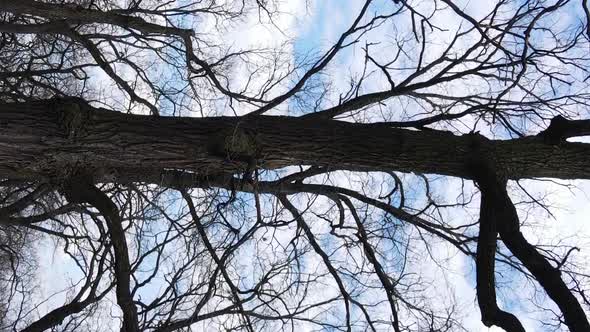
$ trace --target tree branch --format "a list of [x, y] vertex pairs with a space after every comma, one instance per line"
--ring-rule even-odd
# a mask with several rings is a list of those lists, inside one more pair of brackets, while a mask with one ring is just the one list
[[542, 138], [547, 142], [553, 144], [557, 144], [563, 142], [568, 138], [590, 135], [590, 120], [569, 120], [559, 115], [551, 120], [549, 127], [537, 135]]
[[224, 172], [242, 172], [254, 163], [262, 169], [274, 169], [296, 165], [311, 165], [333, 169], [357, 171], [396, 171], [446, 175], [470, 179], [469, 162], [474, 151], [475, 141], [495, 161], [498, 169], [510, 179], [545, 177], [568, 179], [590, 179], [590, 144], [563, 142], [557, 148], [537, 136], [506, 140], [489, 140], [479, 135], [456, 136], [449, 132], [409, 130], [391, 127], [386, 124], [358, 124], [332, 120], [316, 121], [287, 117], [260, 116], [254, 117], [160, 118], [156, 121], [147, 116], [125, 114], [94, 108], [75, 99], [54, 99], [49, 101], [0, 104], [0, 124], [5, 124], [0, 137], [0, 152], [5, 158], [0, 159], [0, 171], [10, 179], [54, 180], [59, 174], [83, 164], [85, 169], [94, 171], [93, 178], [108, 183], [114, 174], [124, 175], [136, 169], [142, 174], [169, 169], [178, 169], [205, 174]]
[[[584, 311], [575, 297], [562, 279], [560, 270], [552, 266], [545, 257], [538, 252], [525, 238], [520, 229], [520, 224], [516, 210], [506, 190], [505, 182], [500, 181], [498, 175], [490, 167], [479, 165], [482, 167], [473, 167], [475, 179], [482, 193], [482, 215], [484, 236], [481, 240], [489, 239], [493, 230], [493, 221], [490, 226], [490, 218], [494, 218], [498, 226], [500, 237], [506, 246], [522, 263], [528, 269], [559, 308], [564, 316], [565, 323], [572, 332], [590, 331], [590, 325]], [[490, 300], [493, 294], [489, 291], [482, 290], [482, 299], [488, 312], [490, 307], [486, 304]], [[481, 274], [481, 282], [485, 285], [486, 281], [489, 287], [489, 272]], [[482, 255], [490, 253], [490, 248], [487, 248], [486, 253], [482, 252]], [[489, 261], [489, 259], [485, 260], [482, 256], [482, 261]], [[478, 288], [478, 298], [481, 296]], [[478, 286], [480, 281], [478, 272]], [[478, 267], [478, 271], [484, 267]]]
[[495, 286], [495, 257], [497, 245], [497, 214], [496, 207], [492, 204], [487, 196], [487, 192], [482, 191], [479, 225], [479, 233], [477, 245], [476, 264], [477, 297], [483, 324], [488, 327], [495, 325], [500, 327], [509, 332], [524, 332], [525, 330], [518, 318], [514, 315], [500, 309], [497, 304]]
[[114, 251], [114, 258], [116, 285], [116, 292], [117, 302], [123, 313], [123, 324], [120, 332], [138, 332], [140, 331], [136, 307], [130, 290], [131, 282], [131, 269], [126, 238], [117, 206], [113, 202], [109, 197], [94, 185], [88, 182], [87, 178], [77, 177], [64, 185], [63, 191], [69, 202], [76, 203], [88, 203], [97, 209], [105, 219]]

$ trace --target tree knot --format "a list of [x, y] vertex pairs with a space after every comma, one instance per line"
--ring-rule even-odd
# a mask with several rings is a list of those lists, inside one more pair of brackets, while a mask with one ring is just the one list
[[240, 121], [233, 128], [221, 131], [219, 134], [214, 136], [208, 143], [207, 148], [210, 154], [224, 159], [228, 161], [248, 161], [257, 158], [259, 151], [259, 146], [256, 131], [251, 128], [244, 128], [240, 126]]
[[256, 155], [257, 151], [256, 133], [250, 130], [236, 126], [229, 134], [225, 136], [224, 147], [224, 151], [230, 156], [246, 156], [253, 157]]
[[91, 115], [92, 107], [84, 100], [80, 98], [70, 97], [65, 98], [55, 98], [53, 106], [58, 115], [58, 119], [57, 119], [60, 129], [62, 130], [65, 137], [73, 140], [86, 134], [88, 125]]

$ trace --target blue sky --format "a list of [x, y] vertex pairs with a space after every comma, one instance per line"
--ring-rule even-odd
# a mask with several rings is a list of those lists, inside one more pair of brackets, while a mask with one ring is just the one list
[[[340, 33], [350, 26], [360, 6], [361, 1], [329, 0], [311, 1], [309, 17], [285, 18], [284, 25], [290, 27], [295, 39], [292, 52], [293, 61], [297, 62], [303, 56], [320, 54], [328, 49], [338, 37]], [[557, 211], [558, 219], [568, 223], [547, 223], [544, 231], [535, 230], [526, 234], [534, 239], [538, 232], [539, 237], [549, 234], [556, 237], [583, 232], [587, 227], [585, 222], [590, 211], [587, 202], [589, 198], [579, 194], [569, 195], [561, 188], [546, 184], [533, 183], [529, 185], [539, 191], [555, 191], [558, 202], [575, 207], [570, 211]], [[471, 259], [457, 255], [448, 259], [448, 268], [456, 273], [449, 275], [449, 284], [454, 287], [455, 293], [464, 306], [467, 324], [474, 331], [498, 331], [485, 328], [479, 321], [479, 313], [475, 299], [474, 267]], [[341, 92], [346, 90], [349, 73], [358, 73], [358, 63], [363, 54], [359, 52], [359, 46], [340, 53], [330, 66], [326, 75], [317, 76], [316, 81], [334, 84], [334, 88]], [[44, 265], [42, 267], [47, 288], [60, 289], [68, 279], [57, 277], [65, 275], [76, 276], [73, 263], [68, 263], [66, 255], [47, 251], [42, 253]], [[246, 33], [237, 28], [230, 37], [245, 44], [280, 39], [279, 34], [266, 33], [259, 29], [251, 28], [257, 32]], [[434, 187], [448, 198], [456, 197], [457, 191], [461, 184], [452, 179], [438, 182]], [[520, 294], [513, 294], [509, 292], [500, 292], [506, 300], [506, 308], [514, 312], [525, 311], [530, 308], [517, 301]], [[411, 267], [416, 271], [421, 271], [440, 283], [435, 286], [448, 287], [439, 276], [440, 271], [436, 267], [423, 265]], [[373, 6], [369, 13], [392, 8], [392, 2], [384, 0]], [[463, 214], [452, 212], [448, 214], [451, 221], [455, 217], [458, 223], [470, 217], [467, 213]], [[423, 200], [423, 192], [419, 189], [408, 195], [407, 200]], [[143, 289], [140, 293], [148, 298], [158, 287], [154, 285]], [[333, 180], [346, 186], [356, 188], [340, 174], [340, 178]], [[326, 249], [334, 249], [335, 244], [323, 238], [322, 243]], [[385, 35], [370, 35], [368, 39], [380, 41], [389, 37]], [[440, 253], [444, 257], [448, 247], [433, 245]], [[406, 183], [412, 185], [420, 180], [409, 175]], [[469, 7], [477, 11], [479, 2], [471, 0]], [[256, 18], [243, 24], [248, 28], [257, 24]], [[578, 183], [579, 186], [590, 192], [589, 183]], [[534, 315], [524, 323], [534, 326]], [[325, 103], [332, 105], [336, 101], [333, 97]], [[306, 260], [305, 264], [312, 265], [318, 261]], [[53, 300], [57, 303], [63, 300], [63, 295]], [[181, 86], [181, 82], [172, 83], [172, 87]], [[477, 209], [477, 202], [473, 203]], [[245, 251], [250, 252], [251, 248]]]
[[[356, 11], [351, 9], [359, 6], [359, 1], [350, 1], [346, 2], [330, 0], [315, 2], [312, 22], [302, 28], [302, 32], [298, 35], [294, 48], [295, 57], [316, 54], [318, 49], [325, 51], [338, 37], [340, 32], [345, 31], [354, 18]], [[471, 312], [465, 312], [469, 326], [474, 330], [489, 331], [500, 331], [496, 328], [489, 329], [483, 326], [479, 320], [479, 311], [475, 299], [475, 269], [472, 259], [459, 256], [452, 260], [456, 266], [456, 273], [451, 281], [461, 302], [472, 304], [465, 308]], [[520, 300], [529, 296], [530, 288], [526, 291], [522, 290], [517, 293], [511, 293], [527, 283], [516, 273], [501, 268], [502, 274], [498, 274], [498, 284], [510, 287], [498, 291], [498, 300], [502, 308], [515, 313], [522, 313], [524, 323], [530, 327], [538, 325], [529, 311], [533, 309], [529, 304]], [[338, 71], [348, 73], [352, 65], [352, 58], [357, 55], [351, 49], [341, 53], [331, 66], [330, 71], [334, 72]], [[471, 1], [465, 4], [468, 11], [484, 13], [485, 9], [481, 8], [480, 3], [476, 1]], [[376, 10], [381, 10], [385, 7], [391, 8], [390, 2], [375, 7]], [[457, 186], [456, 181], [450, 180], [441, 186]], [[334, 80], [333, 76], [322, 76], [320, 80]], [[335, 86], [343, 86], [345, 82], [337, 81]], [[561, 228], [561, 232], [568, 233], [567, 228]], [[373, 36], [378, 40], [383, 36]], [[454, 193], [448, 192], [449, 196]], [[571, 225], [575, 230], [576, 226]], [[507, 283], [512, 283], [512, 287]]]

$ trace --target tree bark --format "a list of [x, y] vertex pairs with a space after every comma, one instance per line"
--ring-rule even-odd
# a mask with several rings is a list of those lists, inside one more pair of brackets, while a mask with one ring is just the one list
[[500, 327], [509, 332], [524, 332], [525, 330], [518, 318], [514, 315], [499, 308], [497, 303], [495, 277], [495, 259], [497, 247], [497, 238], [498, 232], [497, 227], [498, 211], [498, 207], [494, 205], [492, 199], [488, 198], [488, 191], [482, 191], [479, 225], [479, 232], [477, 245], [476, 264], [477, 297], [483, 324], [488, 327], [495, 325]]
[[104, 218], [110, 236], [110, 240], [112, 244], [114, 257], [114, 268], [116, 283], [116, 294], [117, 302], [123, 313], [123, 320], [120, 332], [140, 332], [137, 311], [130, 288], [131, 286], [131, 276], [132, 272], [129, 255], [129, 252], [124, 230], [118, 208], [106, 194], [85, 179], [73, 177], [71, 181], [64, 186], [64, 194], [68, 200], [73, 203], [88, 203], [98, 210]]
[[492, 324], [500, 326], [507, 331], [525, 331], [516, 317], [497, 308], [494, 289], [493, 260], [495, 253], [496, 234], [499, 233], [502, 240], [508, 249], [531, 273], [559, 308], [563, 315], [564, 322], [572, 332], [583, 332], [590, 331], [590, 324], [581, 305], [562, 278], [560, 268], [553, 267], [547, 259], [533, 245], [528, 242], [520, 230], [520, 223], [516, 209], [506, 190], [506, 181], [500, 177], [494, 169], [493, 165], [476, 163], [473, 173], [481, 192], [480, 231], [478, 240], [477, 263], [477, 290], [478, 300], [482, 314], [482, 320], [487, 327]]
[[469, 166], [475, 150], [492, 159], [499, 171], [508, 179], [547, 177], [566, 179], [590, 179], [590, 145], [581, 143], [550, 143], [538, 136], [507, 140], [489, 140], [477, 134], [457, 136], [448, 132], [434, 131], [416, 131], [394, 128], [386, 124], [358, 124], [329, 120], [309, 120], [290, 117], [264, 116], [241, 118], [235, 117], [187, 118], [155, 117], [125, 114], [92, 107], [80, 99], [53, 99], [45, 101], [0, 104], [0, 174], [7, 178], [48, 181], [53, 182], [68, 178], [82, 168], [97, 182], [108, 182], [118, 177], [140, 177], [144, 174], [176, 169], [204, 174], [217, 174], [223, 172], [244, 172], [254, 167], [272, 169], [293, 165], [315, 165], [336, 169], [360, 171], [394, 171], [438, 174], [473, 179]]

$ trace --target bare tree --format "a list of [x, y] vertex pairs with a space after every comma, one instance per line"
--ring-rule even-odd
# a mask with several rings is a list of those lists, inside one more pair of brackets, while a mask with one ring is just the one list
[[[169, 331], [212, 330], [325, 330], [468, 331], [464, 318], [474, 311], [454, 294], [451, 262], [458, 254], [475, 268], [476, 299], [484, 326], [498, 326], [508, 331], [525, 331], [524, 317], [506, 302], [515, 301], [544, 313], [539, 325], [551, 330], [589, 331], [588, 271], [578, 253], [586, 248], [542, 238], [532, 241], [530, 231], [552, 213], [551, 202], [533, 190], [534, 182], [590, 179], [590, 145], [568, 139], [589, 135], [590, 17], [587, 1], [550, 0], [499, 0], [475, 10], [458, 1], [360, 1], [356, 15], [329, 47], [299, 52], [293, 40], [271, 47], [236, 47], [223, 37], [249, 19], [286, 36], [278, 21], [287, 14], [284, 1], [64, 1], [0, 0], [0, 173], [1, 181], [0, 236], [0, 290], [13, 296], [0, 306], [0, 327], [15, 331], [74, 330]], [[61, 296], [38, 294], [18, 281], [23, 275], [34, 276], [35, 244], [49, 239], [72, 263], [73, 278]], [[347, 76], [337, 61], [348, 56], [354, 59]], [[30, 262], [30, 268], [9, 265], [12, 261]]]

